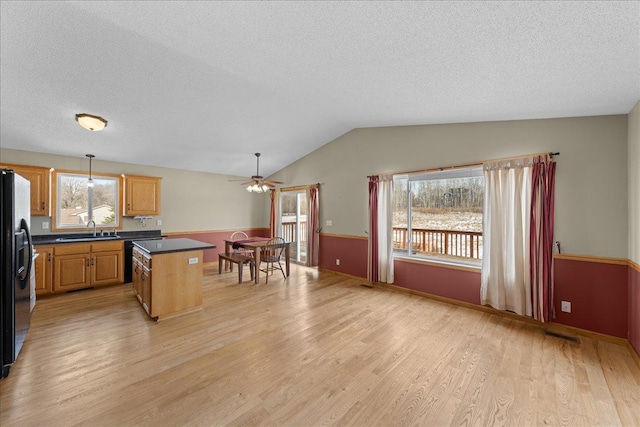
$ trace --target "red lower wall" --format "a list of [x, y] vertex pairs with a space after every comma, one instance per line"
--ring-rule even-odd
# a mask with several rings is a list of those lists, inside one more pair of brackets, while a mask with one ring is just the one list
[[235, 230], [231, 231], [226, 230], [218, 231], [189, 232], [181, 233], [169, 233], [167, 238], [188, 238], [216, 245], [215, 249], [204, 250], [203, 257], [203, 262], [217, 262], [219, 253], [224, 252], [225, 239], [228, 239], [234, 231], [243, 231], [250, 237], [254, 237], [258, 236], [265, 237], [269, 237], [269, 228], [260, 228], [256, 229]]
[[[556, 314], [554, 322], [587, 330], [630, 340], [636, 350], [640, 349], [640, 273], [621, 262], [614, 263], [604, 260], [583, 258], [577, 259], [554, 259], [555, 286], [554, 303]], [[395, 260], [394, 285], [435, 295], [480, 305], [480, 273], [437, 266], [411, 261]], [[366, 278], [367, 274], [367, 239], [347, 236], [321, 235], [320, 246], [320, 268]], [[563, 313], [560, 309], [563, 300], [572, 302], [572, 313]], [[336, 258], [341, 260], [340, 267], [335, 264]]]
[[[555, 322], [626, 339], [628, 338], [628, 299], [629, 295], [628, 278], [628, 266], [624, 264], [614, 264], [605, 262], [587, 261], [564, 259], [555, 259], [555, 284], [554, 303], [556, 314]], [[562, 300], [571, 302], [571, 313], [565, 313], [560, 310]]]
[[628, 337], [629, 341], [639, 355], [640, 355], [640, 265], [636, 265], [629, 266], [629, 335]]
[[[367, 262], [368, 240], [362, 237], [342, 236], [320, 234], [320, 241], [319, 268], [356, 276], [366, 279], [367, 275]], [[336, 265], [336, 260], [340, 260], [340, 265]]]

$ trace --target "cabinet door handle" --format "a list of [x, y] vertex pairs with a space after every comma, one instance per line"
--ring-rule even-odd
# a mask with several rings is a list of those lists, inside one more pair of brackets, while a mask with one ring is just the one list
[[95, 258], [92, 258], [91, 261], [91, 266], [93, 266], [95, 262]]
[[87, 259], [86, 262], [86, 266], [89, 267], [90, 265], [90, 259]]
[[51, 261], [52, 260], [51, 253], [48, 253], [48, 261]]
[[45, 211], [43, 210], [45, 210], [45, 203], [43, 202], [41, 202], [41, 210]]

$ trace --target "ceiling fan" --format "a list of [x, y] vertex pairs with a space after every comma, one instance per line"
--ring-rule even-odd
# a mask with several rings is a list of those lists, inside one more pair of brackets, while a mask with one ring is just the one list
[[259, 174], [259, 159], [262, 153], [255, 153], [256, 158], [257, 160], [256, 175], [250, 177], [248, 181], [241, 183], [241, 185], [248, 185], [247, 191], [251, 192], [255, 192], [259, 193], [267, 191], [274, 188], [276, 184], [283, 184], [283, 182], [277, 181], [265, 180], [264, 177]]

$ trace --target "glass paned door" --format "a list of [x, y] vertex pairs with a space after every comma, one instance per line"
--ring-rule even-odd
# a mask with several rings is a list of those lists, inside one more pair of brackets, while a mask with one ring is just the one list
[[280, 205], [281, 211], [280, 215], [281, 223], [281, 231], [280, 236], [284, 238], [286, 242], [291, 242], [290, 247], [290, 255], [291, 261], [302, 263], [306, 263], [307, 249], [307, 199], [305, 191], [292, 191], [288, 192], [282, 192], [280, 196]]

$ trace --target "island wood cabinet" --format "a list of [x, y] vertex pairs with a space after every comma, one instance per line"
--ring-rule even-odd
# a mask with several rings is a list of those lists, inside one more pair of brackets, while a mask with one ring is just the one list
[[187, 251], [155, 254], [148, 254], [134, 246], [133, 251], [133, 290], [138, 300], [149, 315], [157, 320], [161, 320], [178, 315], [201, 309], [202, 301], [202, 294], [203, 272], [202, 266], [203, 256], [202, 250]]
[[147, 215], [160, 215], [161, 191], [161, 178], [144, 176], [131, 176], [127, 175], [124, 179], [125, 193], [124, 216]]
[[36, 295], [39, 296], [49, 294], [53, 292], [53, 253], [54, 249], [53, 246], [37, 246], [37, 251], [40, 255], [35, 259], [35, 267]]
[[97, 286], [123, 283], [124, 271], [124, 253], [123, 240], [90, 243], [77, 243], [54, 245], [54, 271], [53, 292], [59, 292], [80, 289]]
[[31, 215], [36, 216], [50, 216], [50, 211], [49, 205], [50, 195], [49, 189], [50, 187], [50, 168], [34, 166], [5, 164], [0, 164], [2, 168], [12, 169], [30, 182], [30, 187]]

